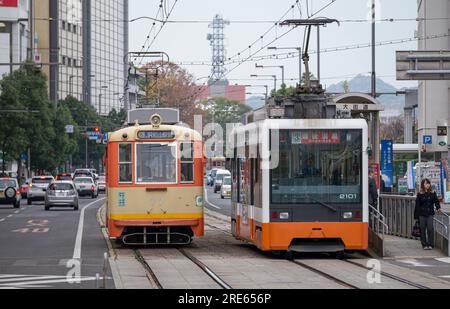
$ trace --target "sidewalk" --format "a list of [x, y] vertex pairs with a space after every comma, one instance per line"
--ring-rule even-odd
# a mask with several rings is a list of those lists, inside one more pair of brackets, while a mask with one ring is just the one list
[[387, 235], [386, 234], [384, 243], [385, 251], [385, 259], [415, 258], [417, 259], [430, 258], [436, 258], [445, 257], [445, 255], [438, 249], [427, 251], [422, 248], [420, 241], [411, 239], [408, 239]]

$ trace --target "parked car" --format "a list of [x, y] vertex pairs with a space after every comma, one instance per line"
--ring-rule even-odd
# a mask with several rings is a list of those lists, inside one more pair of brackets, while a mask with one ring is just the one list
[[48, 187], [45, 197], [45, 210], [48, 211], [53, 207], [73, 207], [75, 211], [79, 210], [78, 194], [75, 185], [72, 181], [56, 181]]
[[5, 178], [0, 178], [0, 204], [9, 204], [13, 205], [14, 208], [20, 208], [21, 199], [20, 188], [17, 179], [8, 177], [3, 177]]
[[40, 177], [36, 177], [32, 178], [29, 188], [27, 198], [27, 204], [31, 206], [34, 201], [45, 201], [45, 196], [47, 188], [55, 181], [53, 177], [54, 176], [38, 176]]
[[220, 191], [222, 186], [223, 178], [227, 176], [231, 176], [231, 175], [230, 171], [226, 170], [218, 170], [214, 181], [214, 193], [216, 193]]
[[223, 199], [231, 197], [232, 187], [232, 178], [227, 176], [223, 178], [223, 180], [221, 188], [221, 199]]
[[98, 188], [99, 192], [106, 192], [106, 177], [104, 176], [99, 176], [98, 178], [97, 185], [98, 183]]
[[79, 177], [74, 179], [74, 183], [79, 196], [91, 196], [91, 198], [97, 198], [99, 194], [98, 190], [98, 186], [97, 184], [92, 177]]

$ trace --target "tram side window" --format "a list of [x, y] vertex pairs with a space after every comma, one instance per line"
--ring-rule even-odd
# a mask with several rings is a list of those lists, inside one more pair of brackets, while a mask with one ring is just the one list
[[194, 150], [193, 143], [181, 143], [180, 145], [181, 159], [181, 182], [184, 183], [193, 183], [194, 181]]
[[124, 183], [128, 183], [132, 182], [132, 144], [120, 144], [119, 147], [119, 182]]

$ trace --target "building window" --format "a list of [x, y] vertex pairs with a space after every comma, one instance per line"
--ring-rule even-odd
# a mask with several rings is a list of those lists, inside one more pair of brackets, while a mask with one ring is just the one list
[[62, 29], [65, 30], [66, 30], [66, 22], [64, 21], [62, 21]]

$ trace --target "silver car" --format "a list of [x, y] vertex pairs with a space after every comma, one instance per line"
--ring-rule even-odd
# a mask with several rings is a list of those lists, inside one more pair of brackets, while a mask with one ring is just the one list
[[74, 183], [70, 181], [57, 181], [50, 185], [47, 190], [45, 197], [45, 210], [48, 211], [52, 207], [73, 207], [76, 211], [79, 209], [78, 196]]
[[80, 177], [74, 179], [74, 183], [79, 196], [91, 196], [91, 198], [97, 198], [99, 194], [98, 190], [98, 186], [94, 179], [91, 177]]
[[46, 191], [50, 184], [51, 184], [55, 181], [53, 177], [51, 176], [43, 176], [39, 177], [33, 177], [28, 191], [27, 197], [28, 203], [26, 204], [31, 205], [35, 201], [45, 201], [45, 199]]

